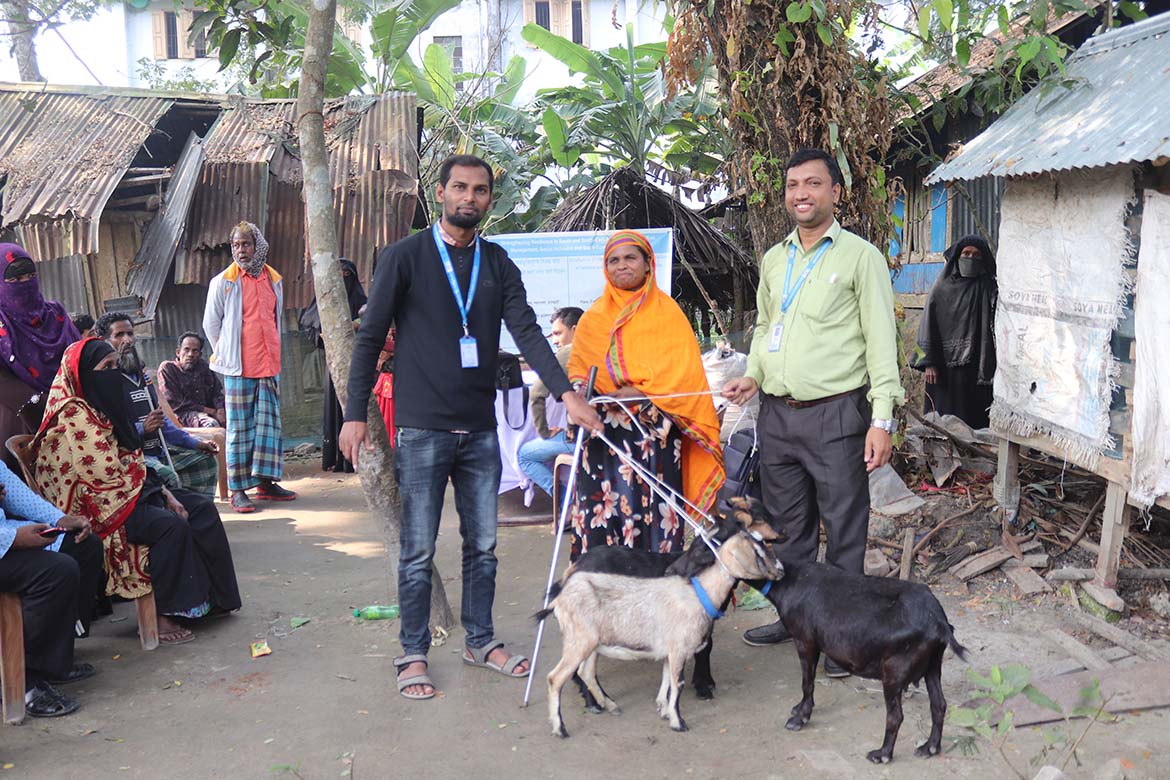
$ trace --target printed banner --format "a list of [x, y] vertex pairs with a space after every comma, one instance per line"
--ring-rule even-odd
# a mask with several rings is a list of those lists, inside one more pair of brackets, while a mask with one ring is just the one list
[[[520, 269], [530, 305], [534, 310], [541, 328], [547, 333], [551, 330], [550, 317], [559, 308], [573, 305], [587, 310], [604, 290], [603, 253], [606, 242], [615, 231], [581, 231], [492, 235], [485, 238], [503, 247]], [[650, 228], [640, 230], [647, 238], [655, 254], [657, 282], [660, 289], [670, 295], [673, 252], [673, 230], [669, 228]], [[519, 352], [505, 326], [501, 334], [501, 349], [511, 352]]]

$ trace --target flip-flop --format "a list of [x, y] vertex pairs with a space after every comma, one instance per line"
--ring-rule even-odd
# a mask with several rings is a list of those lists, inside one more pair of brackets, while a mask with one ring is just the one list
[[181, 627], [177, 630], [164, 633], [159, 632], [159, 643], [163, 645], [179, 645], [188, 643], [194, 640], [196, 637], [194, 633], [187, 629]]
[[[516, 667], [530, 659], [520, 654], [510, 655], [507, 661], [502, 666], [489, 661], [488, 657], [493, 650], [504, 647], [504, 642], [497, 640], [492, 640], [486, 645], [477, 649], [465, 647], [465, 654], [461, 655], [464, 664], [469, 666], [483, 668], [491, 670], [513, 679], [522, 679], [528, 676], [530, 669], [523, 672], [516, 672]], [[470, 660], [466, 654], [471, 654]]]
[[[427, 673], [423, 673], [404, 678], [398, 676], [397, 681], [398, 692], [405, 698], [412, 700], [425, 700], [433, 698], [436, 694], [436, 686]], [[400, 671], [407, 666], [417, 662], [428, 663], [427, 655], [421, 654], [411, 654], [397, 657], [392, 662], [396, 670]], [[431, 686], [431, 693], [408, 693], [406, 689], [413, 686], [424, 686]]]

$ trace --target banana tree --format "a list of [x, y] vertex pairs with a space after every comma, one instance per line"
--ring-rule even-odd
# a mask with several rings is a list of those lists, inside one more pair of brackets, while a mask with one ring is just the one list
[[531, 23], [523, 28], [522, 37], [582, 76], [581, 85], [539, 90], [537, 96], [543, 131], [552, 157], [561, 168], [571, 169], [579, 164], [591, 167], [601, 174], [623, 165], [645, 174], [650, 162], [697, 174], [712, 174], [722, 166], [725, 140], [718, 117], [721, 110], [710, 89], [703, 86], [674, 95], [668, 94], [661, 68], [667, 54], [665, 42], [635, 45], [628, 30], [626, 46], [595, 52]]
[[421, 68], [405, 57], [398, 66], [396, 86], [415, 93], [424, 111], [423, 143], [420, 152], [420, 179], [432, 183], [444, 158], [455, 153], [476, 154], [490, 163], [495, 171], [495, 206], [483, 228], [488, 232], [507, 232], [534, 229], [547, 217], [563, 195], [564, 184], [548, 178], [544, 173], [554, 162], [540, 134], [540, 123], [531, 106], [518, 104], [518, 94], [528, 71], [525, 58], [514, 56], [500, 73], [455, 73], [448, 49], [432, 43], [424, 52]]

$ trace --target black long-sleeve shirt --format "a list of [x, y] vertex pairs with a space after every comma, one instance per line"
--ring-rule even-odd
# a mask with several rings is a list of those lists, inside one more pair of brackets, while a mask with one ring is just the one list
[[[556, 398], [572, 388], [554, 355], [528, 302], [519, 270], [502, 247], [481, 239], [481, 272], [468, 320], [469, 332], [477, 341], [479, 368], [461, 368], [459, 339], [464, 335], [459, 311], [430, 229], [401, 240], [381, 252], [356, 341], [347, 384], [346, 421], [365, 421], [378, 356], [392, 322], [397, 326], [394, 365], [394, 419], [396, 426], [440, 430], [484, 431], [496, 428], [494, 402], [501, 321], [505, 324], [526, 359]], [[465, 301], [470, 280], [473, 249], [447, 246]]]

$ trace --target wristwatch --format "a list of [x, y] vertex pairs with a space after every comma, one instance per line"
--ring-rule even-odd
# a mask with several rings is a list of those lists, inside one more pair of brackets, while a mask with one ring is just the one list
[[897, 430], [897, 422], [893, 419], [873, 419], [871, 422], [871, 427], [877, 428], [886, 432], [891, 435]]

